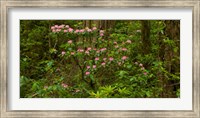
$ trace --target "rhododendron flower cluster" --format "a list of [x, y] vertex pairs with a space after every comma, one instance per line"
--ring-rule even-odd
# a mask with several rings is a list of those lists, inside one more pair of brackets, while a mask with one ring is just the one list
[[[59, 32], [63, 31], [65, 33], [69, 32], [70, 33], [75, 33], [75, 34], [79, 33], [92, 32], [98, 30], [96, 29], [98, 28], [94, 27], [91, 29], [87, 27], [88, 28], [82, 29], [74, 29], [69, 26], [70, 25], [65, 25], [64, 24], [60, 25], [56, 25], [52, 26], [51, 27], [52, 32]], [[100, 34], [103, 35], [103, 33]]]
[[93, 68], [96, 68], [96, 65], [93, 65]]
[[125, 41], [130, 44], [131, 42], [131, 40], [129, 40]]
[[87, 50], [84, 52], [87, 54], [89, 54], [89, 51]]
[[68, 43], [71, 44], [72, 44], [72, 40], [69, 40]]
[[93, 48], [90, 47], [88, 47], [87, 50], [89, 51]]
[[88, 75], [91, 73], [87, 71], [85, 74]]
[[64, 55], [67, 53], [64, 51], [63, 50], [61, 54]]
[[97, 30], [97, 28], [95, 27], [93, 27], [92, 30]]
[[124, 51], [127, 51], [127, 48], [123, 48], [120, 50]]
[[84, 50], [83, 49], [79, 49], [76, 51], [80, 52], [84, 52]]
[[122, 59], [122, 60], [126, 60], [127, 58], [127, 56], [123, 56]]
[[73, 32], [73, 29], [71, 28], [68, 29], [69, 32]]
[[95, 60], [98, 61], [99, 59], [100, 58], [96, 57]]
[[109, 60], [112, 61], [115, 59], [111, 57], [110, 56]]
[[87, 66], [87, 69], [90, 69], [90, 66]]
[[[87, 75], [93, 75], [95, 71], [97, 71], [103, 67], [109, 67], [113, 65], [123, 67], [122, 65], [125, 64], [128, 57], [124, 54], [128, 54], [129, 52], [127, 48], [125, 47], [126, 45], [125, 43], [129, 44], [132, 43], [131, 40], [127, 40], [126, 42], [122, 42], [110, 39], [103, 39], [102, 36], [104, 36], [105, 31], [103, 30], [99, 30], [99, 34], [94, 34], [98, 36], [98, 37], [94, 39], [97, 43], [97, 46], [92, 45], [91, 39], [93, 38], [89, 37], [91, 36], [83, 38], [82, 42], [78, 39], [74, 39], [72, 38], [67, 40], [67, 43], [71, 45], [65, 49], [68, 49], [69, 53], [67, 53], [71, 55], [80, 69], [86, 78], [90, 78], [91, 77]], [[96, 27], [88, 28], [88, 27], [81, 29], [74, 29], [72, 28], [68, 25], [56, 25], [51, 27], [52, 31], [60, 32], [61, 31], [68, 33], [75, 33], [73, 34], [79, 36], [80, 33], [89, 33], [93, 32], [98, 31]], [[65, 50], [61, 52], [62, 55], [66, 55], [66, 54]], [[115, 51], [118, 52], [119, 55], [115, 55]], [[144, 67], [140, 65], [144, 71]], [[114, 44], [115, 45], [110, 45], [110, 44]], [[97, 42], [100, 41], [101, 43]], [[65, 37], [68, 38], [70, 37]]]
[[143, 72], [144, 75], [147, 75], [148, 74], [143, 64], [141, 63], [139, 64], [138, 62], [134, 62], [135, 65], [138, 65]]
[[106, 48], [103, 48], [99, 50], [103, 51], [102, 52], [106, 50]]
[[92, 30], [91, 29], [87, 29], [88, 32], [92, 32]]
[[59, 25], [51, 26], [52, 33], [53, 32], [60, 32], [63, 28], [64, 30], [65, 25], [61, 24], [63, 25], [61, 25], [57, 26]]
[[104, 36], [104, 30], [100, 30], [100, 36]]
[[74, 52], [69, 53], [72, 55], [73, 55], [76, 53]]
[[100, 64], [103, 66], [105, 66], [106, 63], [104, 62]]
[[60, 84], [65, 88], [69, 87], [68, 86], [68, 85], [64, 83]]

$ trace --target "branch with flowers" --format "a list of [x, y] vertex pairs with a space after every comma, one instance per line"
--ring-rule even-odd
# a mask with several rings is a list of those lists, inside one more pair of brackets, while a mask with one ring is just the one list
[[65, 38], [67, 39], [66, 42], [61, 45], [62, 51], [60, 55], [61, 58], [66, 60], [69, 59], [73, 59], [73, 60], [79, 68], [81, 71], [81, 75], [80, 79], [86, 82], [87, 83], [94, 89], [96, 88], [95, 85], [98, 81], [97, 80], [98, 76], [102, 76], [104, 72], [99, 70], [102, 70], [107, 69], [114, 65], [115, 66], [121, 66], [129, 59], [127, 55], [129, 54], [130, 50], [129, 50], [125, 47], [129, 45], [133, 42], [130, 40], [125, 41], [127, 42], [119, 42], [115, 41], [112, 39], [104, 39], [104, 35], [105, 31], [104, 30], [100, 30], [95, 27], [92, 27], [91, 29], [87, 27], [83, 29], [74, 29], [69, 26], [70, 25], [64, 25], [64, 24], [59, 26], [57, 25], [51, 26], [51, 30], [55, 35], [64, 34]]

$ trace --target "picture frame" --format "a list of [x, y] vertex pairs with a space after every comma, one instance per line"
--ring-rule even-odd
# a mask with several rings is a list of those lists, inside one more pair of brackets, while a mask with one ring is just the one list
[[[68, 1], [60, 0], [56, 1], [52, 0], [48, 1], [42, 0], [31, 1], [15, 0], [2, 0], [0, 5], [1, 13], [1, 37], [0, 46], [1, 50], [0, 57], [0, 63], [1, 67], [0, 74], [1, 83], [0, 102], [1, 109], [0, 113], [2, 118], [17, 117], [25, 118], [32, 117], [53, 117], [51, 118], [58, 117], [191, 117], [200, 118], [200, 96], [199, 67], [199, 54], [200, 48], [199, 44], [200, 36], [199, 34], [200, 30], [199, 26], [200, 12], [200, 0], [195, 0], [191, 1], [187, 0], [170, 1], [168, 0], [158, 1], [154, 0], [150, 1], [141, 1], [137, 0], [129, 1], [109, 1], [105, 0], [97, 1], [82, 1], [84, 0]], [[46, 111], [48, 110], [40, 111], [41, 110], [33, 111], [28, 110], [18, 111], [12, 111], [8, 110], [8, 87], [7, 87], [9, 83], [8, 78], [8, 71], [9, 73], [8, 66], [9, 63], [8, 58], [8, 46], [9, 48], [8, 41], [8, 10], [11, 8], [15, 8], [18, 7], [30, 7], [43, 8], [47, 7], [50, 8], [81, 7], [88, 7], [117, 8], [121, 7], [125, 8], [136, 7], [144, 8], [148, 7], [153, 8], [157, 7], [166, 8], [192, 8], [193, 20], [193, 27], [192, 25], [193, 33], [193, 42], [192, 40], [193, 45], [192, 50], [193, 48], [193, 54], [192, 58], [193, 62], [192, 66], [193, 70], [192, 75], [193, 73], [193, 91], [192, 95], [193, 101], [193, 110], [164, 110], [166, 111], [150, 110], [108, 110], [92, 111], [82, 110], [74, 111], [72, 110], [68, 111], [64, 110], [60, 110]]]

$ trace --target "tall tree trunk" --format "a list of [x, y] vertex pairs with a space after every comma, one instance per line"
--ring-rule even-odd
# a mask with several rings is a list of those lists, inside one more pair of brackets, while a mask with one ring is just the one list
[[144, 21], [141, 21], [142, 27], [142, 31], [141, 29], [142, 34], [142, 38], [141, 36], [142, 40], [143, 54], [149, 54], [150, 52], [151, 45], [150, 36], [150, 21], [146, 20], [142, 20]]

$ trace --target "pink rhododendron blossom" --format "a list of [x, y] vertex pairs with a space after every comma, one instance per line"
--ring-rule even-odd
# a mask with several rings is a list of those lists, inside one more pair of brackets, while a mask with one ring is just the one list
[[142, 73], [145, 75], [147, 75], [147, 72]]
[[96, 50], [96, 48], [93, 48], [93, 50]]
[[87, 71], [85, 74], [88, 75], [91, 73]]
[[96, 65], [93, 65], [93, 68], [96, 68]]
[[72, 52], [71, 51], [71, 55], [74, 55], [76, 53]]
[[93, 48], [90, 47], [88, 47], [87, 50], [89, 51]]
[[115, 48], [118, 48], [120, 46], [116, 45]]
[[52, 30], [52, 32], [56, 32], [56, 30]]
[[53, 27], [57, 28], [60, 26], [56, 25]]
[[105, 66], [106, 63], [104, 62], [100, 64], [103, 66]]
[[67, 29], [70, 31], [68, 32], [73, 32], [73, 29], [71, 28]]
[[81, 33], [82, 33], [86, 30], [82, 29], [78, 31], [80, 32]]
[[111, 57], [110, 56], [109, 60], [112, 61], [115, 59]]
[[62, 56], [66, 54], [65, 50], [64, 52], [63, 50], [61, 54], [62, 54]]
[[128, 40], [125, 42], [130, 43], [131, 43], [131, 40]]
[[77, 29], [76, 28], [75, 33], [79, 33], [81, 31]]
[[122, 59], [122, 60], [126, 60], [127, 58], [127, 56], [123, 56]]
[[60, 25], [58, 28], [62, 29], [63, 27], [64, 29], [64, 25]]
[[87, 69], [90, 69], [90, 66], [87, 66]]
[[56, 29], [56, 32], [60, 32], [62, 30], [60, 29]]
[[79, 49], [76, 51], [80, 52], [84, 52], [84, 50], [83, 49]]
[[64, 30], [64, 32], [67, 32], [67, 30]]
[[98, 61], [99, 59], [100, 58], [96, 57], [95, 60]]
[[69, 25], [64, 26], [67, 28], [69, 28]]
[[143, 67], [143, 64], [140, 63], [139, 66], [142, 67]]
[[84, 50], [82, 49], [78, 50], [81, 52], [84, 52]]
[[53, 26], [51, 26], [51, 29], [54, 30], [56, 28]]
[[127, 51], [127, 48], [122, 48], [122, 51]]
[[63, 83], [62, 82], [62, 86], [65, 88], [69, 87], [68, 86], [67, 84]]
[[72, 40], [70, 40], [69, 39], [68, 44], [72, 44]]
[[94, 27], [93, 26], [92, 30], [96, 30], [98, 28]]
[[104, 51], [107, 50], [105, 49], [107, 48], [103, 48], [99, 50]]
[[104, 61], [108, 60], [106, 59], [108, 58], [103, 58]]
[[90, 54], [89, 53], [88, 49], [87, 51], [85, 51], [86, 54]]
[[88, 33], [89, 32], [93, 31], [91, 29], [87, 29]]
[[104, 33], [104, 30], [100, 30], [100, 33]]
[[104, 34], [102, 33], [100, 33], [100, 36], [104, 36]]

